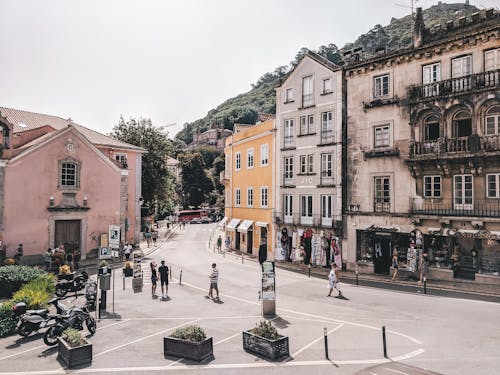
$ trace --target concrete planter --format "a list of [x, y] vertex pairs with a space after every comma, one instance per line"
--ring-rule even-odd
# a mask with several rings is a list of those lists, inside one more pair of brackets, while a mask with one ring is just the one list
[[143, 284], [143, 278], [141, 277], [134, 277], [132, 280], [132, 288], [135, 290], [142, 290]]
[[163, 342], [164, 346], [164, 355], [170, 355], [183, 358], [191, 359], [197, 361], [201, 361], [213, 355], [213, 343], [212, 336], [199, 343], [175, 338], [169, 337], [165, 337]]
[[89, 364], [92, 362], [92, 344], [88, 342], [85, 345], [77, 347], [70, 347], [68, 343], [64, 339], [60, 338], [58, 340], [58, 356], [67, 366], [69, 368], [82, 365]]
[[123, 273], [125, 277], [132, 277], [133, 275], [133, 269], [131, 268], [123, 268]]
[[289, 356], [289, 341], [287, 336], [283, 336], [275, 340], [271, 340], [254, 334], [249, 331], [243, 331], [243, 349], [250, 352], [254, 353], [271, 360], [277, 360]]

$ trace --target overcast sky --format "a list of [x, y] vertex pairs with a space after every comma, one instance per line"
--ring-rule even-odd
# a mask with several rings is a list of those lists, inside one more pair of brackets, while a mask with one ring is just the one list
[[[400, 17], [410, 13], [410, 0], [126, 0], [0, 0], [0, 106], [72, 118], [76, 122], [104, 133], [109, 133], [121, 116], [151, 118], [156, 125], [178, 124], [168, 129], [172, 136], [186, 123], [204, 117], [208, 111], [229, 98], [247, 91], [260, 76], [290, 62], [302, 46], [313, 49], [333, 42], [340, 48], [377, 24], [387, 25], [392, 17]], [[499, 0], [470, 0], [471, 4], [484, 8], [499, 5]], [[417, 4], [425, 8], [438, 2], [431, 0], [419, 0]]]

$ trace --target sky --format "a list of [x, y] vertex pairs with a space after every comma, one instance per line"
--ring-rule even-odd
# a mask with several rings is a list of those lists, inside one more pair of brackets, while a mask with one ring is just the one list
[[[332, 43], [340, 47], [354, 40], [377, 24], [387, 25], [392, 17], [398, 18], [410, 13], [410, 0], [132, 0], [0, 0], [0, 106], [71, 118], [78, 123], [107, 135], [118, 122], [120, 117], [151, 118], [155, 126], [172, 125], [165, 128], [172, 137], [184, 124], [202, 118], [211, 110], [226, 100], [250, 89], [260, 76], [290, 62], [302, 47], [313, 49]], [[500, 0], [470, 0], [470, 4], [483, 8], [498, 7]], [[416, 5], [425, 8], [437, 4], [437, 0], [417, 0]]]

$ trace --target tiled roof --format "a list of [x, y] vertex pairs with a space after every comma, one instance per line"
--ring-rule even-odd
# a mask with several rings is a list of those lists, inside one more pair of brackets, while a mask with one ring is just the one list
[[86, 137], [93, 144], [137, 150], [143, 150], [142, 148], [120, 141], [73, 122], [71, 119], [64, 119], [60, 117], [37, 113], [2, 107], [0, 107], [0, 117], [6, 118], [8, 122], [12, 124], [14, 133], [19, 133], [31, 130], [45, 126], [50, 126], [56, 130], [61, 130], [71, 124]]
[[251, 128], [252, 127], [256, 125], [252, 124], [243, 124], [235, 123], [234, 126], [234, 133], [237, 133], [245, 129]]
[[260, 112], [261, 113], [258, 113], [257, 121], [260, 122], [264, 122], [266, 121], [275, 119], [277, 117], [273, 114], [272, 114]]

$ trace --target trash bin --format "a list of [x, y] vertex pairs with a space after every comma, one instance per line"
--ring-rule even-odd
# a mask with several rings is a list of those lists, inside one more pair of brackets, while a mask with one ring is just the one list
[[110, 288], [111, 274], [107, 273], [109, 274], [98, 275], [99, 279], [100, 289], [103, 290], [110, 290]]

